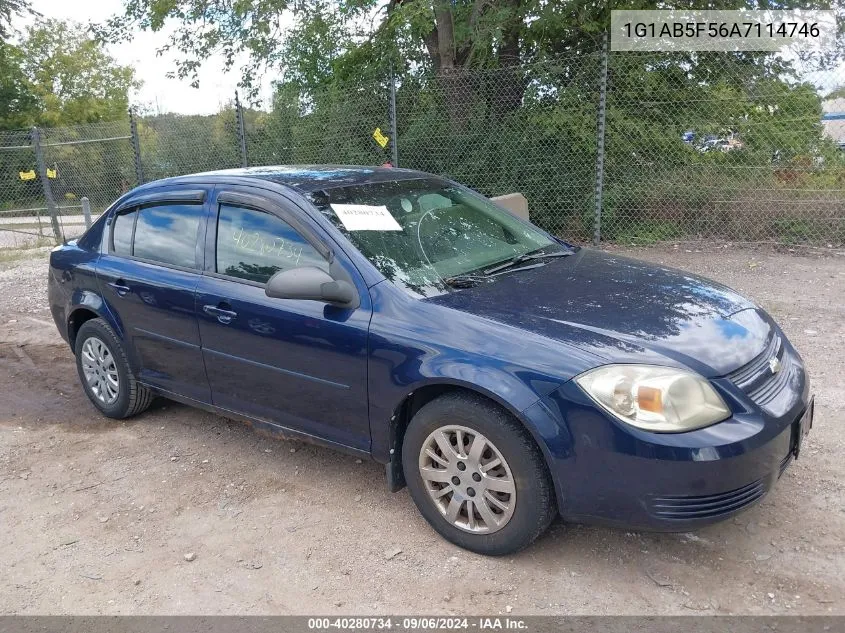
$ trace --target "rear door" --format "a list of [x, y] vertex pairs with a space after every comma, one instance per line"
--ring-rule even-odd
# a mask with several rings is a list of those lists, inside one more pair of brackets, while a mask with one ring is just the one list
[[141, 381], [152, 386], [202, 402], [210, 402], [210, 391], [203, 364], [197, 320], [195, 314], [195, 291], [201, 274], [202, 250], [198, 245], [207, 223], [205, 202], [208, 192], [205, 188], [167, 190], [144, 195], [134, 202], [117, 210], [107, 226], [107, 248], [98, 263], [97, 273], [102, 295], [123, 331], [133, 365]]
[[212, 391], [214, 405], [344, 445], [368, 451], [370, 441], [367, 398], [367, 339], [371, 310], [369, 294], [353, 265], [336, 252], [333, 266], [345, 266], [361, 295], [361, 306], [351, 310], [313, 301], [268, 298], [263, 290], [267, 280], [278, 271], [301, 266], [317, 266], [329, 271], [329, 249], [300, 209], [281, 196], [269, 192], [259, 197], [252, 188], [229, 187], [214, 193], [206, 241], [205, 271], [197, 289], [197, 313], [205, 363]]

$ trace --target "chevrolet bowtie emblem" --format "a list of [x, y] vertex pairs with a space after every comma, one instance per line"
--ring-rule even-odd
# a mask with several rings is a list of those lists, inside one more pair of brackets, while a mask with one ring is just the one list
[[778, 373], [782, 369], [782, 364], [780, 360], [774, 357], [769, 360], [768, 366], [770, 370], [773, 375]]

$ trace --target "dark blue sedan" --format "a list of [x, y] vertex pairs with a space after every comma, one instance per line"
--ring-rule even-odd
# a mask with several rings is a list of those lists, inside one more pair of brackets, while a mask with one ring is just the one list
[[246, 421], [265, 430], [326, 445], [385, 464], [390, 489], [407, 486], [421, 513], [441, 535], [462, 547], [485, 554], [509, 554], [535, 540], [555, 518], [661, 530], [685, 530], [729, 517], [763, 497], [798, 452], [812, 422], [813, 405], [802, 359], [772, 319], [755, 304], [723, 286], [683, 272], [573, 246], [521, 220], [481, 196], [449, 180], [410, 170], [357, 167], [271, 167], [200, 174], [152, 182], [129, 192], [112, 205], [82, 238], [54, 249], [50, 259], [49, 302], [58, 329], [74, 351], [82, 385], [93, 404], [107, 417], [124, 418], [143, 412], [158, 395]]

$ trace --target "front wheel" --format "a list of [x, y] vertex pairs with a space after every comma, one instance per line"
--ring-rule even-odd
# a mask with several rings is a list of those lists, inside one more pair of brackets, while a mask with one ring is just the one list
[[468, 550], [487, 555], [506, 555], [522, 549], [544, 532], [556, 514], [554, 491], [542, 454], [531, 436], [519, 422], [493, 403], [472, 394], [454, 393], [437, 398], [423, 407], [410, 422], [404, 438], [402, 459], [405, 476], [411, 495], [423, 516], [446, 539]]

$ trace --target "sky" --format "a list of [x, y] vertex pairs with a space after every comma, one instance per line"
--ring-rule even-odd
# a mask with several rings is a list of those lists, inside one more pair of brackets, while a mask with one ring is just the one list
[[[131, 66], [136, 70], [136, 78], [143, 82], [141, 89], [131, 97], [131, 102], [154, 112], [175, 112], [185, 114], [209, 114], [218, 112], [223, 105], [233, 100], [238, 78], [237, 69], [241, 64], [236, 64], [233, 73], [222, 73], [223, 59], [219, 56], [211, 58], [204, 63], [199, 74], [200, 85], [199, 89], [191, 88], [189, 80], [167, 79], [165, 73], [175, 70], [175, 55], [156, 56], [156, 51], [167, 41], [167, 33], [139, 32], [132, 42], [108, 46], [108, 51], [120, 64]], [[32, 7], [46, 18], [69, 19], [84, 23], [91, 21], [100, 22], [121, 11], [122, 0], [31, 0]], [[271, 77], [267, 77], [262, 87], [261, 96], [266, 99], [271, 95]], [[21, 21], [32, 24], [32, 18]]]

